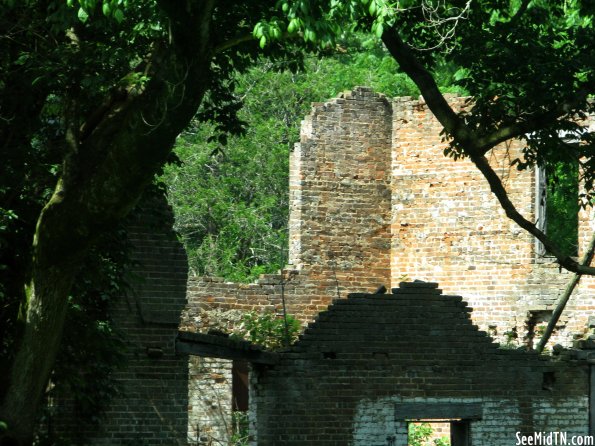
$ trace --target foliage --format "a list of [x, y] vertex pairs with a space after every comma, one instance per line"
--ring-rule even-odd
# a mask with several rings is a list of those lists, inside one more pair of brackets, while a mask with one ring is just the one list
[[177, 146], [177, 154], [184, 163], [178, 167], [167, 166], [163, 180], [167, 183], [169, 199], [173, 204], [176, 219], [175, 228], [184, 242], [192, 271], [198, 274], [216, 275], [240, 281], [256, 277], [260, 274], [283, 267], [284, 250], [286, 243], [285, 220], [287, 205], [286, 191], [287, 165], [287, 151], [278, 142], [282, 137], [279, 130], [271, 125], [270, 132], [259, 132], [260, 140], [230, 138], [228, 147], [224, 149], [205, 141], [215, 132], [212, 127], [202, 126], [181, 136]]
[[434, 439], [434, 445], [437, 446], [450, 446], [450, 440], [446, 437], [442, 437], [440, 438]]
[[226, 137], [226, 144], [220, 144], [216, 125], [195, 121], [178, 139], [175, 150], [179, 162], [167, 165], [161, 179], [166, 185], [176, 219], [175, 228], [180, 235], [187, 251], [191, 270], [196, 274], [220, 276], [233, 281], [250, 281], [265, 273], [272, 273], [284, 267], [287, 255], [288, 186], [289, 154], [299, 137], [299, 125], [313, 102], [325, 101], [356, 85], [366, 85], [390, 96], [418, 94], [415, 85], [403, 74], [398, 72], [395, 61], [382, 47], [378, 39], [360, 34], [342, 38], [337, 50], [320, 57], [306, 57], [303, 70], [291, 71], [287, 64], [261, 60], [245, 73], [236, 78], [236, 94], [241, 100], [242, 107], [237, 116], [248, 125], [245, 134]]
[[432, 439], [432, 442], [429, 441], [433, 434], [433, 430], [431, 424], [423, 422], [421, 423], [408, 423], [408, 446], [449, 446], [450, 442], [448, 438], [444, 437]]
[[578, 255], [578, 221], [579, 203], [577, 198], [579, 194], [579, 175], [577, 163], [555, 164], [547, 164], [545, 174], [547, 183], [546, 200], [546, 232], [552, 239], [557, 241], [562, 251], [567, 255], [574, 256]]
[[268, 349], [273, 350], [279, 349], [288, 346], [297, 340], [301, 329], [300, 322], [289, 314], [285, 318], [272, 312], [265, 312], [261, 313], [251, 312], [244, 315], [242, 321], [234, 331], [233, 336], [244, 339]]
[[249, 421], [247, 412], [236, 411], [232, 413], [233, 433], [231, 439], [230, 446], [248, 446], [249, 436]]

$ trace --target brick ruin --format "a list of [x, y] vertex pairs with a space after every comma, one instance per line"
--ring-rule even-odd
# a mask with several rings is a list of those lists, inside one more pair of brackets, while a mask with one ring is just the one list
[[82, 424], [76, 416], [77, 410], [65, 394], [50, 403], [54, 416], [45, 421], [43, 431], [54, 440], [51, 444], [109, 446], [115, 445], [154, 446], [186, 445], [188, 420], [188, 357], [177, 355], [174, 346], [181, 313], [186, 304], [188, 265], [186, 254], [173, 229], [173, 214], [164, 197], [144, 198], [127, 225], [133, 268], [129, 276], [131, 290], [127, 295], [115, 303], [111, 310], [114, 325], [125, 337], [126, 356], [124, 366], [113, 373], [121, 392], [114, 398], [97, 425]]
[[[231, 331], [243, 312], [252, 310], [281, 312], [283, 295], [289, 313], [308, 323], [335, 299], [346, 297], [347, 293], [370, 293], [383, 284], [389, 289], [404, 281], [419, 280], [439, 283], [445, 294], [461, 294], [473, 310], [471, 317], [474, 324], [510, 349], [535, 344], [539, 335], [539, 324], [547, 319], [571, 275], [561, 270], [552, 258], [542, 255], [534, 239], [506, 217], [480, 173], [466, 160], [453, 161], [442, 154], [445, 145], [440, 135], [442, 128], [422, 100], [407, 97], [390, 100], [362, 86], [327, 102], [313, 104], [312, 112], [302, 123], [301, 140], [291, 155], [290, 178], [289, 263], [282, 275], [266, 275], [254, 284], [234, 284], [215, 278], [190, 278], [188, 286], [188, 305], [182, 321], [182, 330], [207, 331], [211, 327]], [[531, 221], [539, 217], [535, 171], [512, 170], [508, 165], [520, 148], [509, 143], [495, 151], [490, 161], [504, 181], [510, 197], [522, 214]], [[595, 309], [595, 278], [583, 278], [568, 304], [549, 344], [571, 347], [590, 334], [588, 322]], [[190, 438], [201, 439], [192, 426], [201, 426], [202, 439], [229, 437], [229, 424], [206, 415], [216, 398], [205, 393], [190, 395]], [[202, 364], [203, 373], [193, 375], [199, 381], [209, 380], [209, 364], [214, 361], [217, 371], [216, 394], [226, 402], [231, 401], [232, 362], [221, 359], [191, 357], [191, 363]], [[580, 211], [578, 232], [580, 255], [594, 227], [591, 211]], [[465, 99], [450, 96], [449, 100], [459, 111], [466, 106]]]
[[374, 445], [408, 445], [408, 422], [418, 419], [448, 421], [453, 432], [451, 446], [515, 444], [517, 432], [554, 431], [566, 432], [570, 436], [587, 435], [589, 431], [589, 383], [588, 366], [577, 362], [551, 361], [534, 353], [502, 349], [472, 323], [469, 317], [470, 310], [459, 296], [442, 295], [436, 284], [408, 282], [393, 290], [393, 294], [350, 294], [347, 299], [338, 299], [309, 326], [300, 340], [281, 356], [274, 367], [255, 366], [253, 370], [254, 443], [260, 446], [337, 445], [369, 446]]
[[[302, 125], [301, 139], [291, 154], [290, 177], [289, 262], [282, 274], [262, 276], [255, 284], [238, 284], [211, 277], [188, 277], [184, 251], [169, 228], [147, 230], [142, 213], [133, 226], [138, 261], [137, 275], [145, 277], [134, 295], [114, 309], [114, 319], [126, 330], [130, 349], [128, 368], [118, 373], [125, 391], [113, 405], [101, 430], [91, 433], [92, 444], [199, 445], [229, 444], [233, 431], [231, 413], [245, 387], [233, 392], [231, 388], [247, 379], [239, 361], [174, 353], [174, 341], [182, 308], [181, 332], [233, 331], [247, 311], [282, 313], [283, 299], [289, 314], [310, 325], [301, 341], [274, 366], [253, 364], [250, 375], [253, 382], [250, 399], [253, 444], [400, 445], [407, 418], [444, 418], [459, 432], [472, 432], [474, 444], [511, 444], [514, 436], [498, 437], [497, 413], [507, 414], [512, 428], [556, 429], [584, 433], [595, 425], [594, 398], [589, 398], [589, 378], [595, 383], [588, 361], [594, 362], [593, 343], [595, 278], [583, 278], [566, 308], [549, 345], [568, 347], [551, 360], [514, 349], [533, 344], [538, 336], [537, 324], [547, 319], [570, 276], [540, 251], [533, 238], [507, 219], [485, 181], [469, 162], [445, 158], [440, 125], [421, 100], [410, 98], [389, 99], [360, 86], [325, 103], [316, 103]], [[530, 221], [539, 217], [535, 172], [510, 170], [507, 163], [519, 148], [509, 144], [496, 151], [490, 160], [504, 179], [513, 202]], [[592, 212], [580, 211], [578, 229], [579, 255], [594, 228]], [[382, 285], [389, 289], [417, 280], [439, 283], [444, 295], [422, 285], [408, 285], [392, 294], [367, 295]], [[465, 99], [449, 97], [455, 109], [465, 108]], [[454, 424], [462, 418], [471, 430]], [[324, 412], [324, 404], [330, 404], [334, 414]], [[297, 436], [284, 435], [275, 424]], [[499, 350], [492, 340], [507, 347]]]

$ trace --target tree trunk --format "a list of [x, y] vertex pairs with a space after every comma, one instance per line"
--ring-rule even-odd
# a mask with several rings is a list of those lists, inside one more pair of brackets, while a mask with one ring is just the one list
[[30, 445], [35, 431], [40, 406], [63, 334], [69, 294], [79, 268], [93, 243], [101, 233], [108, 231], [133, 208], [143, 190], [166, 160], [178, 135], [194, 116], [205, 92], [210, 71], [211, 51], [209, 34], [214, 1], [180, 2], [161, 0], [160, 4], [172, 22], [172, 42], [153, 54], [151, 78], [142, 92], [130, 92], [121, 102], [113, 104], [100, 121], [83, 127], [83, 135], [72, 137], [69, 143], [72, 151], [64, 160], [63, 172], [52, 197], [39, 216], [33, 245], [32, 280], [27, 289], [27, 310], [23, 337], [18, 346], [6, 395], [0, 407], [0, 419], [8, 424], [8, 433], [0, 441], [2, 445]]
[[62, 268], [49, 268], [48, 270], [36, 272], [35, 277], [28, 291], [30, 305], [27, 313], [26, 328], [19, 352], [14, 364], [10, 389], [2, 409], [2, 419], [9, 425], [9, 435], [21, 445], [28, 445], [32, 443], [39, 405], [43, 397], [49, 376], [61, 341], [63, 324], [68, 304], [68, 294], [73, 282], [76, 271], [68, 271]]

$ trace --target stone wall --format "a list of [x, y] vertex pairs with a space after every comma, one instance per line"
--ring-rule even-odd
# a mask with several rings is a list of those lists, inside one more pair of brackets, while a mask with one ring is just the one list
[[[571, 435], [586, 435], [588, 431], [588, 366], [578, 361], [573, 362], [550, 360], [533, 353], [502, 349], [474, 325], [469, 316], [471, 311], [461, 297], [444, 295], [429, 283], [406, 283], [392, 294], [353, 294], [347, 299], [337, 300], [310, 325], [300, 340], [282, 358], [278, 366], [256, 369], [253, 374], [254, 444], [261, 445], [317, 445], [322, 446], [407, 444], [407, 419], [425, 418], [470, 419], [471, 444], [496, 446], [514, 444], [516, 432], [563, 431]], [[480, 414], [476, 417], [469, 415], [471, 408]]]

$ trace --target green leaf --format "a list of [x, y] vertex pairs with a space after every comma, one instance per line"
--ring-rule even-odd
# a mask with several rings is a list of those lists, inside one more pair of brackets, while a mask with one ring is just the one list
[[122, 23], [122, 22], [124, 19], [124, 13], [122, 9], [119, 8], [115, 10], [113, 15], [115, 19], [118, 23]]
[[369, 11], [370, 15], [374, 16], [376, 14], [377, 8], [376, 0], [372, 0], [370, 3], [369, 7]]
[[253, 36], [257, 38], [260, 38], [263, 34], [263, 24], [260, 22], [256, 24], [253, 30]]
[[287, 29], [290, 34], [295, 33], [298, 29], [299, 28], [298, 19], [294, 18], [290, 20], [290, 22]]
[[383, 24], [382, 23], [378, 23], [376, 24], [375, 35], [379, 38], [381, 38], [384, 30], [383, 28]]
[[86, 11], [81, 7], [80, 7], [77, 14], [79, 20], [84, 23], [87, 21], [89, 17]]

